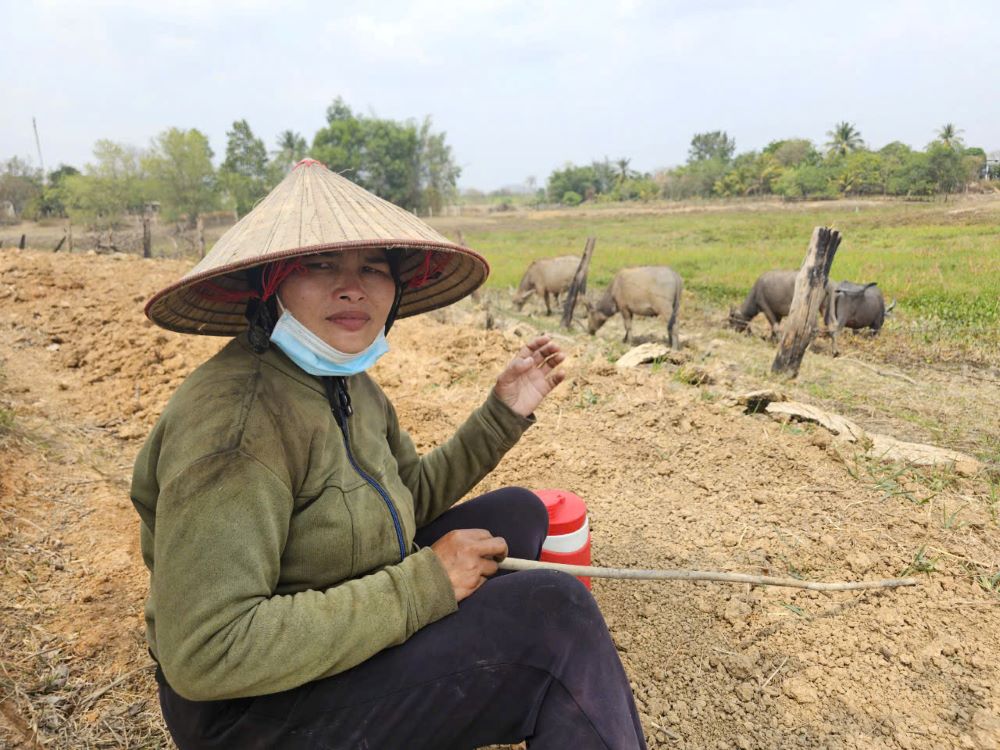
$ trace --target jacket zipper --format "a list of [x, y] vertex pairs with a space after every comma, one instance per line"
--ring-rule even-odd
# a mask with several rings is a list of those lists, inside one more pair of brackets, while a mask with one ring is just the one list
[[406, 557], [404, 537], [397, 510], [387, 492], [378, 482], [360, 467], [353, 455], [350, 445], [350, 436], [348, 419], [353, 413], [349, 395], [346, 386], [342, 378], [335, 378], [336, 383], [332, 389], [328, 387], [328, 396], [336, 395], [336, 402], [330, 397], [331, 408], [340, 427], [348, 460], [356, 472], [372, 487], [377, 491], [388, 509], [393, 522], [400, 554], [400, 562]]

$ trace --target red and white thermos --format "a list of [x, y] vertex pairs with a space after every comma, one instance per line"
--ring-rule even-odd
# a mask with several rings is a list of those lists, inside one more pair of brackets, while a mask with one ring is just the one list
[[[540, 560], [549, 562], [576, 565], [591, 565], [591, 538], [587, 513], [584, 501], [572, 492], [555, 489], [535, 490], [535, 494], [540, 498], [547, 508], [549, 519], [548, 534], [543, 544]], [[590, 578], [580, 577], [581, 581], [590, 589]]]

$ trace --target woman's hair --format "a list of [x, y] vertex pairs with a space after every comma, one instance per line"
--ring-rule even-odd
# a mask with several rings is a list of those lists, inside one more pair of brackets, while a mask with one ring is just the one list
[[270, 336], [277, 321], [278, 316], [277, 307], [277, 297], [275, 293], [265, 298], [265, 286], [264, 282], [265, 268], [274, 264], [267, 264], [246, 270], [248, 285], [251, 289], [257, 292], [258, 296], [248, 299], [244, 314], [249, 324], [249, 342], [254, 351], [259, 354], [268, 350], [270, 343]]

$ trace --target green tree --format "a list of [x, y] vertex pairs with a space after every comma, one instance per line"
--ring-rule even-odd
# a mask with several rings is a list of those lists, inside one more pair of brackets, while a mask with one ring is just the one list
[[828, 156], [844, 156], [853, 151], [860, 149], [864, 146], [860, 133], [853, 124], [844, 121], [836, 124], [833, 130], [827, 132], [827, 136], [831, 139], [826, 143]]
[[113, 229], [120, 225], [128, 213], [141, 211], [150, 194], [150, 188], [142, 164], [142, 153], [134, 147], [108, 140], [98, 140], [93, 149], [94, 161], [85, 165], [83, 173], [67, 174], [60, 179], [60, 196], [68, 215], [75, 221], [81, 221], [97, 229]]
[[311, 154], [333, 171], [340, 173], [352, 180], [361, 183], [360, 175], [364, 158], [364, 150], [366, 135], [362, 119], [355, 116], [343, 99], [339, 97], [326, 109], [327, 125], [315, 134], [312, 145]]
[[968, 148], [963, 151], [962, 157], [962, 161], [964, 172], [964, 180], [966, 184], [976, 181], [986, 176], [986, 170], [987, 158], [984, 150], [980, 148]]
[[217, 182], [214, 168], [211, 161], [213, 154], [206, 136], [196, 129], [184, 130], [175, 127], [162, 132], [154, 139], [149, 153], [143, 161], [143, 165], [150, 177], [154, 191], [161, 201], [163, 213], [170, 219], [186, 218], [189, 226], [194, 228], [200, 215], [215, 208], [218, 204]]
[[594, 178], [593, 188], [589, 195], [584, 196], [589, 200], [599, 195], [607, 194], [613, 189], [617, 182], [617, 172], [615, 167], [606, 156], [602, 161], [594, 160], [591, 165], [593, 170]]
[[[888, 165], [888, 192], [893, 195], [897, 195], [909, 197], [916, 196], [930, 196], [936, 192], [935, 180], [931, 170], [928, 155], [922, 152], [916, 152], [902, 144], [891, 144], [881, 150]], [[884, 153], [892, 147], [890, 154]]]
[[277, 143], [279, 149], [275, 154], [276, 158], [280, 156], [282, 160], [292, 164], [296, 163], [306, 157], [308, 146], [305, 138], [300, 134], [291, 130], [287, 130], [280, 132]]
[[926, 152], [930, 179], [934, 182], [936, 192], [947, 194], [955, 192], [964, 186], [966, 174], [962, 156], [956, 149], [941, 142], [935, 142], [930, 145]]
[[623, 183], [636, 176], [634, 171], [629, 168], [630, 162], [631, 160], [623, 157], [615, 161], [615, 165], [617, 172], [616, 179], [619, 184]]
[[736, 157], [731, 163], [726, 173], [713, 184], [713, 192], [717, 195], [728, 197], [738, 197], [770, 194], [773, 190], [773, 186], [782, 173], [782, 168], [772, 153], [745, 152]]
[[267, 154], [264, 142], [253, 134], [246, 120], [234, 121], [232, 130], [227, 131], [226, 157], [219, 169], [219, 182], [234, 202], [238, 216], [242, 217], [248, 213], [259, 200], [265, 196], [272, 185], [270, 185]]
[[58, 185], [62, 183], [63, 179], [69, 176], [80, 174], [80, 170], [70, 165], [61, 164], [58, 168], [50, 172], [48, 176], [48, 183], [54, 185]]
[[713, 194], [715, 186], [726, 174], [729, 168], [727, 163], [718, 157], [694, 162], [674, 170], [671, 175], [672, 191], [672, 197], [682, 199], [694, 197], [708, 197]]
[[67, 216], [65, 201], [65, 178], [81, 173], [74, 166], [62, 165], [57, 169], [49, 172], [46, 182], [40, 193], [31, 203], [29, 211], [35, 218], [46, 217], [63, 217]]
[[581, 200], [591, 200], [599, 196], [610, 196], [619, 183], [619, 172], [608, 158], [600, 161], [596, 160], [589, 165], [578, 166], [568, 162], [562, 170], [556, 170], [550, 175], [547, 186], [549, 200], [555, 202], [564, 202], [563, 198], [568, 193], [574, 193], [580, 196]]
[[864, 150], [858, 150], [849, 154], [839, 162], [839, 168], [834, 179], [837, 187], [842, 195], [866, 195], [885, 193], [886, 177], [882, 159], [879, 154]]
[[802, 163], [816, 164], [820, 160], [820, 156], [811, 141], [807, 139], [786, 139], [771, 142], [762, 152], [771, 155], [781, 168], [796, 166]]
[[413, 123], [405, 123], [366, 117], [362, 130], [364, 136], [363, 161], [359, 176], [365, 186], [377, 195], [395, 204], [412, 210], [420, 206], [420, 185], [418, 169], [419, 157], [418, 149], [419, 141], [417, 130]]
[[279, 135], [277, 141], [277, 150], [273, 151], [268, 166], [268, 182], [269, 188], [277, 184], [296, 164], [308, 155], [308, 145], [306, 139], [300, 134], [292, 130], [284, 130]]
[[41, 195], [43, 183], [41, 171], [33, 167], [29, 161], [15, 156], [2, 163], [0, 170], [0, 202], [9, 201], [13, 206], [15, 212], [19, 217], [28, 205]]
[[548, 180], [547, 189], [549, 200], [553, 202], [564, 202], [564, 197], [568, 194], [573, 193], [582, 201], [585, 195], [597, 195], [597, 188], [598, 178], [592, 165], [579, 166], [567, 163], [563, 169], [553, 171]]
[[731, 159], [735, 151], [735, 140], [728, 137], [726, 131], [714, 131], [696, 134], [692, 138], [688, 154], [688, 164], [709, 160], [716, 160], [726, 163]]
[[629, 201], [633, 200], [648, 201], [656, 198], [659, 194], [659, 185], [648, 175], [639, 175], [634, 173], [628, 179], [619, 183], [609, 195], [614, 200]]
[[789, 199], [816, 198], [837, 198], [836, 188], [832, 184], [832, 176], [830, 168], [824, 165], [814, 165], [804, 163], [796, 167], [785, 170], [777, 181], [774, 187], [775, 193]]
[[411, 120], [401, 122], [369, 116], [357, 116], [339, 96], [327, 109], [327, 125], [316, 133], [311, 151], [313, 157], [385, 199], [410, 210], [439, 210], [444, 201], [454, 198], [459, 170], [443, 134], [432, 132], [430, 118], [426, 118], [419, 126]]
[[431, 129], [431, 119], [428, 115], [424, 120], [418, 132], [419, 146], [418, 178], [420, 186], [420, 210], [440, 213], [445, 203], [454, 201], [457, 196], [457, 180], [461, 173], [461, 168], [455, 163], [451, 148], [446, 142], [444, 132], [434, 133]]

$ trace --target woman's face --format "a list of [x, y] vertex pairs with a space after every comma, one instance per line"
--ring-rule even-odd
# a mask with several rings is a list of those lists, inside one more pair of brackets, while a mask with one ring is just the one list
[[279, 287], [278, 296], [281, 303], [300, 322], [329, 345], [345, 353], [358, 353], [367, 348], [384, 328], [395, 297], [395, 286], [385, 250], [376, 248], [340, 251], [304, 257], [300, 261], [307, 271], [292, 273]]

